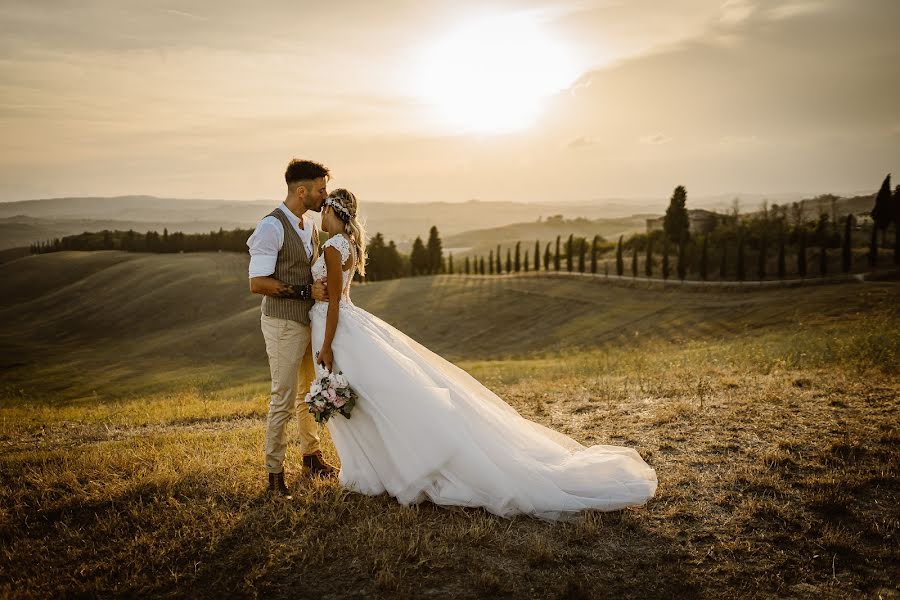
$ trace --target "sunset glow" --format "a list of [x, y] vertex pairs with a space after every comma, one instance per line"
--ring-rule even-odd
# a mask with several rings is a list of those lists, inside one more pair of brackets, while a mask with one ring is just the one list
[[524, 129], [534, 123], [546, 98], [568, 87], [579, 76], [578, 68], [568, 48], [543, 30], [535, 18], [525, 15], [487, 17], [471, 22], [447, 34], [425, 53], [421, 66], [421, 93], [444, 124], [456, 130], [478, 132], [500, 132]]

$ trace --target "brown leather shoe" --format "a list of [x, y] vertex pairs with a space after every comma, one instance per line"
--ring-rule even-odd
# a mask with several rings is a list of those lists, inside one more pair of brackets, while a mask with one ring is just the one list
[[285, 483], [284, 476], [284, 472], [279, 473], [268, 473], [268, 492], [282, 497], [287, 500], [291, 500], [292, 497]]
[[324, 459], [321, 451], [317, 451], [310, 454], [304, 455], [302, 460], [304, 467], [308, 468], [313, 475], [318, 475], [324, 477], [335, 477], [338, 471], [336, 467], [326, 462]]

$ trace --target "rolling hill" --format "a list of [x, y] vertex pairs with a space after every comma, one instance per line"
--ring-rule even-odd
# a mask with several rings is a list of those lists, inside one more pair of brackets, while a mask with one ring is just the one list
[[[0, 357], [5, 393], [51, 393], [60, 397], [80, 397], [97, 391], [114, 394], [118, 383], [141, 378], [146, 389], [176, 382], [212, 381], [225, 374], [262, 382], [268, 375], [262, 338], [258, 330], [259, 297], [248, 293], [245, 256], [226, 252], [173, 255], [130, 254], [111, 252], [66, 252], [24, 257], [0, 264]], [[700, 292], [630, 288], [574, 278], [434, 276], [357, 285], [353, 290], [353, 301], [453, 361], [565, 355], [566, 351], [722, 338], [779, 329], [802, 335], [798, 323], [816, 323], [900, 299], [896, 284], [842, 285], [805, 289], [747, 292]]]

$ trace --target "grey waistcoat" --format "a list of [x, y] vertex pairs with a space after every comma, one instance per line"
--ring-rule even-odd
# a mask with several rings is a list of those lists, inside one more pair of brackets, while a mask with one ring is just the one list
[[[284, 228], [284, 242], [278, 254], [273, 278], [288, 284], [309, 284], [313, 283], [311, 267], [319, 255], [318, 232], [314, 225], [312, 235], [312, 260], [308, 257], [302, 240], [292, 224], [279, 208], [268, 215], [278, 218]], [[268, 316], [296, 321], [310, 325], [309, 312], [315, 301], [264, 296], [262, 302], [262, 313]]]

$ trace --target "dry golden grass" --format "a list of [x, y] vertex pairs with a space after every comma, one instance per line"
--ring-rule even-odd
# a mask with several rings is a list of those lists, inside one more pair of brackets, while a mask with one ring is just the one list
[[[898, 466], [900, 462], [897, 287], [840, 286], [791, 309], [791, 319], [769, 323], [774, 311], [760, 299], [758, 322], [745, 307], [737, 324], [724, 334], [705, 332], [695, 309], [669, 312], [664, 336], [631, 335], [622, 327], [607, 345], [500, 360], [467, 360], [459, 363], [526, 416], [585, 442], [634, 446], [658, 472], [659, 492], [645, 507], [612, 513], [589, 513], [577, 522], [550, 524], [523, 517], [507, 520], [472, 509], [444, 509], [428, 504], [404, 508], [388, 497], [368, 497], [346, 492], [334, 482], [298, 477], [296, 454], [289, 451], [287, 471], [293, 502], [265, 497], [261, 453], [266, 405], [265, 377], [247, 381], [242, 368], [227, 362], [206, 375], [191, 370], [169, 380], [156, 370], [170, 363], [147, 359], [148, 372], [118, 394], [47, 397], [5, 389], [0, 420], [0, 596], [31, 597], [90, 595], [226, 597], [232, 596], [461, 598], [897, 597], [900, 567]], [[326, 432], [326, 455], [336, 460]], [[77, 374], [87, 381], [100, 370]]]

